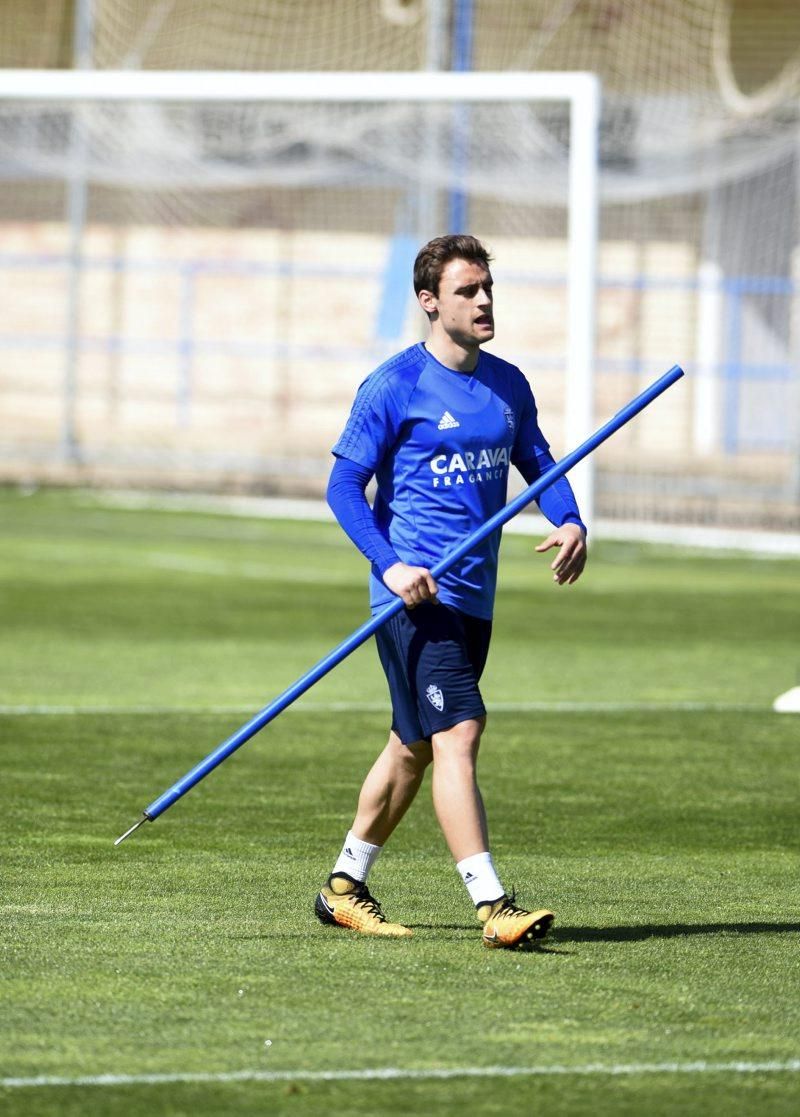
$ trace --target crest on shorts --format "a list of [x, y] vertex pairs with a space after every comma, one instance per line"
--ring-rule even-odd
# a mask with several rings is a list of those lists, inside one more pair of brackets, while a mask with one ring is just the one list
[[431, 704], [440, 712], [442, 712], [444, 707], [444, 697], [442, 691], [436, 686], [432, 684], [426, 688], [426, 696]]
[[513, 410], [509, 407], [504, 408], [504, 416], [508, 427], [513, 435], [515, 428], [515, 416]]

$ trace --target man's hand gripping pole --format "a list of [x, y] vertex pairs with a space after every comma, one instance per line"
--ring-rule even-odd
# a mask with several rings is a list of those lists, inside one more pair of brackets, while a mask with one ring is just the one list
[[[398, 597], [359, 628], [174, 784], [144, 809], [142, 818], [114, 842], [116, 846], [147, 821], [154, 821], [188, 791], [362, 644], [393, 616], [405, 608], [402, 599]], [[487, 537], [510, 520], [557, 480], [593, 451], [685, 374], [676, 364], [622, 409], [578, 447], [561, 459], [503, 508], [467, 537], [430, 570], [434, 579], [438, 579]]]

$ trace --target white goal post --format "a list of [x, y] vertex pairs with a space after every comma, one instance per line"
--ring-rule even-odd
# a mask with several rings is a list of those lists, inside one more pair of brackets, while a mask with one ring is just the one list
[[[567, 336], [564, 441], [568, 450], [587, 437], [593, 427], [596, 257], [598, 233], [598, 128], [601, 94], [599, 81], [594, 74], [578, 72], [533, 73], [369, 72], [180, 72], [95, 70], [45, 71], [0, 69], [0, 100], [62, 102], [169, 102], [196, 103], [249, 102], [422, 103], [441, 104], [561, 102], [569, 105], [568, 197], [562, 199], [568, 213]], [[586, 523], [593, 521], [593, 470], [590, 458], [575, 469], [571, 478]]]

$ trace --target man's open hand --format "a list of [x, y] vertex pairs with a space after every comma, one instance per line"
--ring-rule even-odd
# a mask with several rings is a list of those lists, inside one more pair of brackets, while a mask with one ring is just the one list
[[551, 564], [554, 580], [558, 584], [572, 584], [581, 576], [588, 556], [585, 533], [576, 523], [566, 523], [552, 532], [546, 539], [535, 548], [537, 552], [544, 552], [554, 547], [560, 547], [557, 555]]

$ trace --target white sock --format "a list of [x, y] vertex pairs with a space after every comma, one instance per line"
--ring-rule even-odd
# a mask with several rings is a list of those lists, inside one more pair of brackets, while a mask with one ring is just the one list
[[361, 882], [365, 882], [370, 869], [380, 853], [383, 847], [365, 842], [354, 836], [353, 832], [349, 830], [342, 849], [331, 874], [344, 873], [355, 880]]
[[457, 863], [457, 868], [468, 890], [473, 903], [477, 906], [483, 903], [493, 902], [504, 895], [504, 889], [498, 877], [493, 864], [491, 853], [487, 851], [470, 856]]

